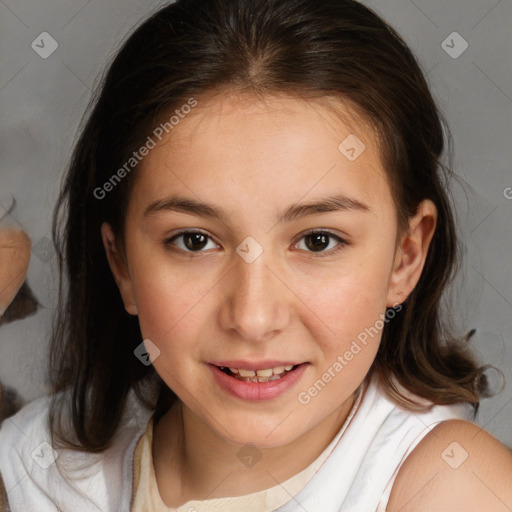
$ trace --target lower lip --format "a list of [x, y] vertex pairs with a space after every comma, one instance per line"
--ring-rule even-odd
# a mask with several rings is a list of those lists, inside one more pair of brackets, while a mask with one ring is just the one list
[[239, 380], [223, 372], [217, 366], [210, 364], [209, 365], [217, 382], [222, 388], [233, 396], [248, 401], [260, 401], [269, 400], [278, 397], [293, 386], [301, 377], [306, 369], [307, 363], [302, 363], [294, 370], [289, 372], [284, 376], [279, 379], [268, 382], [247, 382]]

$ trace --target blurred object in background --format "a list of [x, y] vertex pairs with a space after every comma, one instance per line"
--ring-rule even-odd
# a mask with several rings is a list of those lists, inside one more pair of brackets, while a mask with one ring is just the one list
[[0, 211], [0, 325], [27, 317], [36, 312], [39, 305], [28, 285], [25, 281], [30, 260], [31, 248], [31, 242], [29, 236], [19, 227], [10, 225], [9, 219], [11, 213], [15, 206], [15, 199], [11, 196], [8, 201], [2, 201], [3, 204], [8, 204], [8, 208], [2, 207]]

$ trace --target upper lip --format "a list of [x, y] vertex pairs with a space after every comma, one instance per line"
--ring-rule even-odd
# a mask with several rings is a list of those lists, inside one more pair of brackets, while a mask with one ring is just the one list
[[302, 363], [290, 361], [266, 360], [255, 362], [246, 361], [240, 360], [225, 360], [223, 361], [210, 361], [210, 364], [220, 367], [243, 369], [256, 371], [262, 369], [268, 369], [283, 366], [294, 366]]

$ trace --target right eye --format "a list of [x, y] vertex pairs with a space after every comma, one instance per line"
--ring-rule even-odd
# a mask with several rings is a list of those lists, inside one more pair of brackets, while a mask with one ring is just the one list
[[[172, 250], [176, 250], [176, 246], [181, 251], [189, 253], [200, 252], [205, 252], [202, 251], [210, 237], [201, 231], [195, 230], [191, 230], [189, 231], [183, 231], [176, 234], [171, 237], [164, 240], [164, 246]], [[182, 244], [175, 243], [175, 241], [181, 239]]]

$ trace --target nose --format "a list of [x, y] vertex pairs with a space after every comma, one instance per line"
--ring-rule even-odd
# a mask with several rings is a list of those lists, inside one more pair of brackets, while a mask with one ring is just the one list
[[226, 277], [229, 282], [226, 286], [226, 295], [223, 301], [221, 313], [221, 321], [223, 329], [234, 331], [238, 337], [248, 341], [255, 342], [267, 341], [283, 330], [289, 323], [291, 305], [290, 301], [291, 291], [287, 286], [282, 272], [276, 263], [271, 261], [265, 251], [254, 261], [249, 264], [236, 254], [235, 266]]

